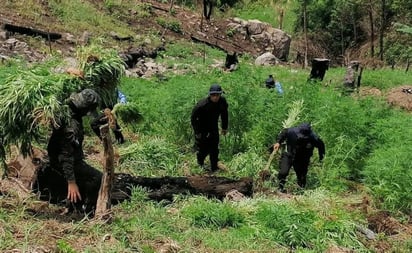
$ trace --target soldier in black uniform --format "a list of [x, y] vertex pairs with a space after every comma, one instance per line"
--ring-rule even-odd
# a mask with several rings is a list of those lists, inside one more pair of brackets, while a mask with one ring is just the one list
[[199, 101], [192, 111], [191, 118], [191, 122], [195, 135], [195, 144], [197, 151], [197, 163], [204, 169], [204, 161], [207, 155], [209, 155], [211, 167], [210, 170], [213, 172], [217, 170], [218, 159], [219, 151], [218, 147], [219, 141], [219, 129], [218, 124], [219, 116], [221, 119], [221, 130], [222, 135], [226, 135], [228, 127], [228, 104], [226, 100], [222, 95], [223, 91], [220, 85], [214, 83], [209, 90], [209, 96]]
[[309, 163], [315, 147], [318, 148], [319, 160], [322, 161], [325, 154], [325, 147], [324, 142], [311, 130], [311, 125], [307, 123], [303, 123], [300, 126], [291, 128], [286, 128], [278, 135], [276, 143], [274, 145], [274, 151], [279, 150], [281, 144], [286, 140], [286, 148], [281, 157], [279, 164], [280, 170], [278, 175], [279, 185], [279, 190], [284, 193], [284, 186], [291, 167], [293, 166], [297, 176], [298, 184], [300, 187], [304, 188], [306, 184], [306, 179]]
[[212, 15], [213, 5], [213, 0], [203, 0], [203, 14], [207, 21], [210, 21], [211, 13]]
[[95, 207], [101, 182], [102, 173], [85, 162], [82, 146], [84, 135], [82, 117], [91, 112], [95, 112], [100, 100], [99, 96], [94, 90], [86, 89], [78, 93], [72, 94], [69, 99], [69, 106], [71, 110], [71, 116], [67, 123], [63, 123], [59, 128], [54, 128], [47, 147], [50, 164], [38, 173], [38, 184], [41, 188], [39, 189], [42, 199], [48, 200], [52, 203], [59, 203], [67, 200], [71, 205], [69, 206], [71, 210], [76, 209], [88, 212], [92, 212]]
[[231, 72], [237, 69], [239, 63], [237, 53], [235, 52], [232, 53], [234, 54], [227, 53], [225, 61], [225, 69]]

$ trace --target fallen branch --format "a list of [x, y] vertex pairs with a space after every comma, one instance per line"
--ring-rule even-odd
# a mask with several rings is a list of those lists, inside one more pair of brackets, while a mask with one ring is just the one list
[[148, 198], [157, 201], [165, 199], [172, 200], [175, 194], [192, 194], [203, 195], [220, 199], [224, 199], [227, 193], [233, 190], [236, 190], [246, 196], [253, 196], [253, 179], [248, 177], [237, 180], [223, 177], [207, 176], [172, 177], [153, 178], [145, 177], [135, 177], [128, 174], [116, 174], [115, 179], [114, 188], [112, 194], [112, 202], [117, 203], [129, 199], [133, 188], [139, 186], [148, 190]]
[[42, 31], [40, 30], [27, 27], [20, 26], [9, 24], [5, 24], [4, 26], [4, 30], [14, 33], [18, 33], [27, 35], [32, 36], [34, 37], [39, 36], [48, 40], [49, 41], [55, 41], [62, 38], [62, 35], [58, 33], [53, 33]]

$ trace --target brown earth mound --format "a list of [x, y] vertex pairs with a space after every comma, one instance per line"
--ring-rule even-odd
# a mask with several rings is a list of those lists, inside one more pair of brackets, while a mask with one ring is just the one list
[[[359, 91], [359, 95], [363, 97], [366, 96], [381, 96], [382, 94], [382, 93], [379, 89], [375, 88], [367, 87], [361, 87]], [[355, 95], [354, 93], [353, 95]]]
[[412, 111], [412, 85], [406, 85], [398, 87], [397, 87], [390, 90], [387, 96], [387, 99], [388, 103], [394, 106], [399, 107], [406, 110], [410, 112]]

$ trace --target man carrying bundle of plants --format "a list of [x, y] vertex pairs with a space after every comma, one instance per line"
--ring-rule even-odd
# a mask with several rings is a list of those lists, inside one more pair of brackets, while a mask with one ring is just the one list
[[286, 142], [286, 148], [282, 154], [279, 164], [280, 170], [278, 174], [279, 186], [279, 190], [285, 193], [284, 186], [291, 167], [293, 166], [297, 176], [298, 185], [303, 188], [306, 186], [306, 175], [307, 177], [309, 163], [315, 147], [318, 149], [319, 157], [319, 161], [323, 160], [325, 153], [325, 146], [323, 141], [313, 132], [310, 123], [304, 123], [297, 127], [283, 129], [281, 133], [278, 135], [277, 140], [273, 147], [275, 152], [278, 151], [282, 143]]
[[199, 101], [193, 109], [191, 116], [191, 122], [195, 135], [195, 144], [197, 151], [197, 162], [204, 170], [204, 161], [207, 155], [209, 155], [211, 167], [209, 171], [214, 172], [218, 170], [219, 140], [219, 129], [218, 124], [219, 116], [221, 120], [222, 135], [226, 135], [228, 127], [228, 104], [225, 97], [221, 96], [223, 92], [221, 86], [217, 84], [213, 84], [209, 90], [209, 96]]
[[54, 127], [47, 148], [50, 165], [38, 174], [39, 185], [46, 185], [50, 196], [48, 200], [58, 203], [67, 199], [71, 204], [69, 210], [77, 209], [81, 210], [84, 208], [87, 213], [91, 212], [96, 204], [101, 181], [102, 173], [85, 162], [82, 146], [84, 135], [82, 118], [87, 114], [96, 115], [96, 109], [99, 103], [100, 99], [99, 95], [92, 89], [85, 89], [78, 93], [72, 94], [68, 100], [68, 105], [71, 112], [71, 117], [58, 128]]

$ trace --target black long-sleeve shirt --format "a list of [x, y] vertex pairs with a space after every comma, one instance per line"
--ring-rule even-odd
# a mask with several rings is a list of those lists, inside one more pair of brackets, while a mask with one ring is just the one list
[[221, 116], [221, 127], [224, 131], [228, 129], [228, 104], [225, 98], [222, 96], [217, 103], [212, 102], [209, 97], [203, 99], [199, 101], [192, 111], [191, 118], [191, 123], [194, 130], [195, 134], [202, 133], [218, 133], [218, 120]]
[[313, 155], [313, 151], [315, 147], [318, 148], [319, 160], [322, 160], [325, 154], [325, 146], [323, 141], [312, 131], [306, 136], [301, 134], [298, 127], [289, 128], [283, 129], [277, 138], [277, 143], [282, 144], [285, 140], [287, 145], [286, 152], [288, 153], [294, 158], [298, 156], [302, 156], [309, 157]]

